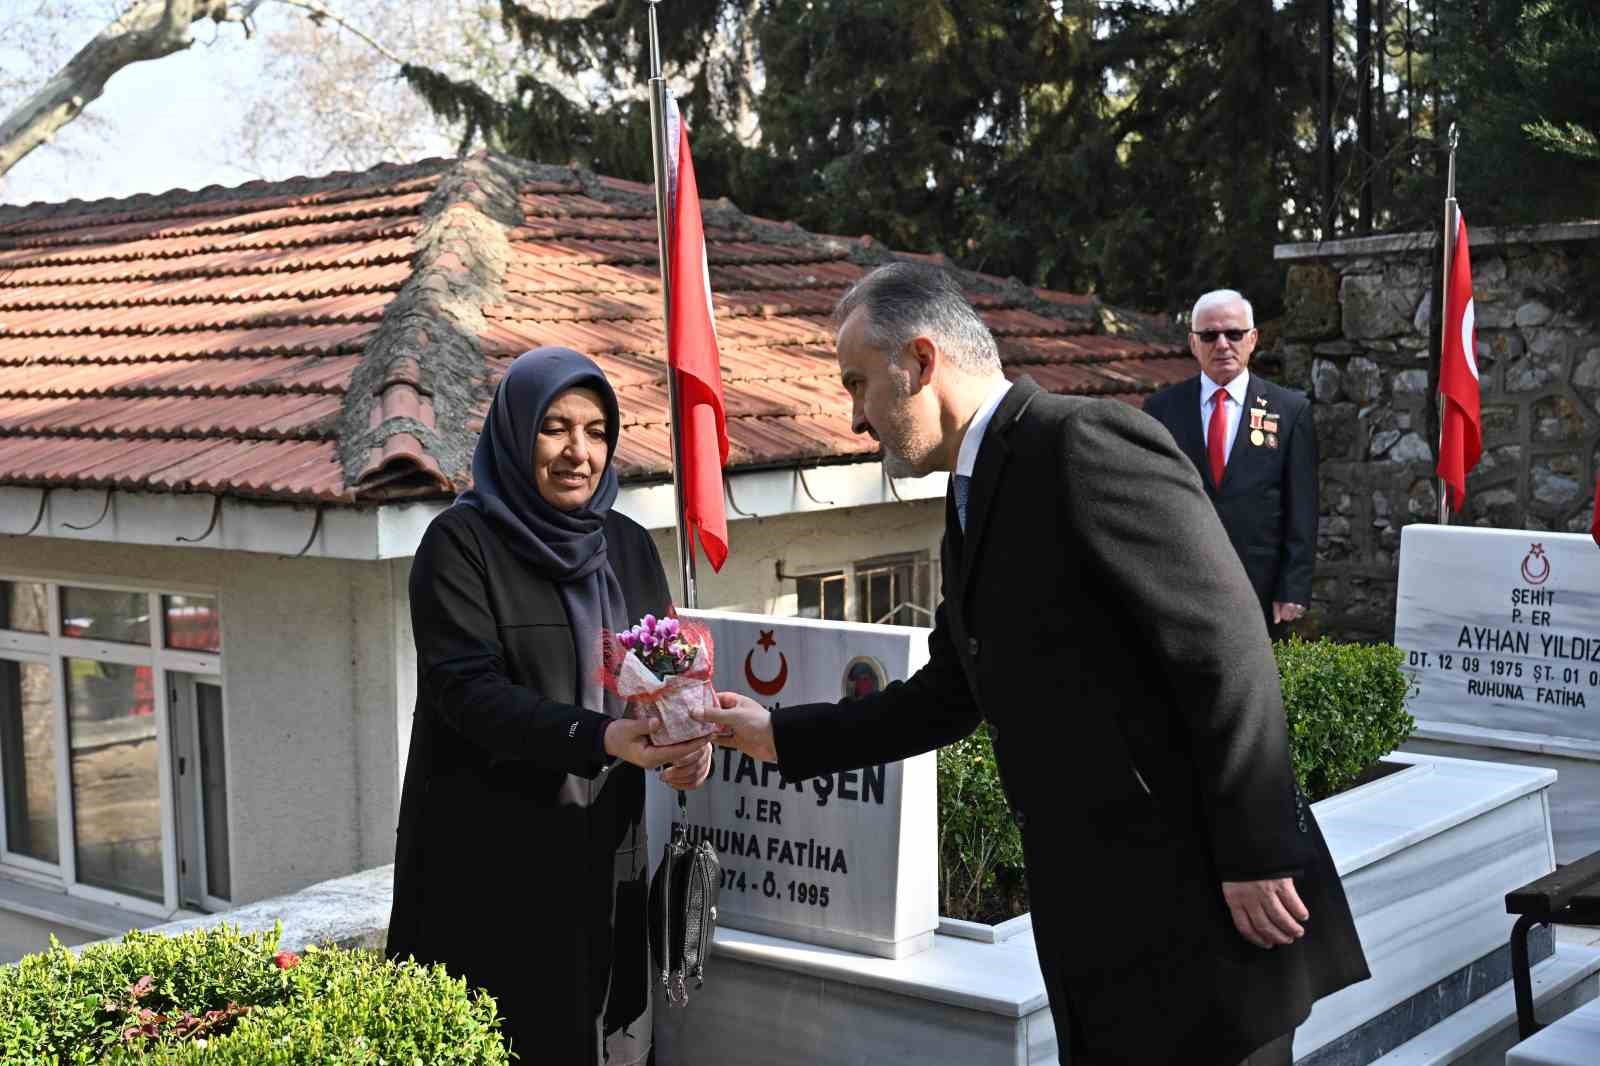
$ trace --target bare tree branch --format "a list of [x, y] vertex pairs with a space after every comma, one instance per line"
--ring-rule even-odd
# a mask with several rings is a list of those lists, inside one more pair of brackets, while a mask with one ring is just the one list
[[404, 65], [406, 61], [342, 17], [315, 0], [274, 0], [279, 4], [304, 10], [308, 12], [314, 21], [325, 19], [332, 22], [361, 40], [375, 51], [398, 66]]
[[109, 78], [132, 63], [160, 58], [188, 48], [194, 42], [189, 30], [192, 23], [208, 17], [221, 22], [227, 17], [228, 0], [137, 0], [0, 124], [0, 176], [7, 172], [32, 150], [50, 141], [62, 127], [75, 120], [87, 105], [101, 95]]

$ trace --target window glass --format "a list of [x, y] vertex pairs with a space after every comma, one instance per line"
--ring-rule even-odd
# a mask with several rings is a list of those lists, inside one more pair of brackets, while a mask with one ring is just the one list
[[151, 637], [148, 596], [144, 593], [68, 587], [61, 587], [61, 624], [63, 636], [111, 642], [150, 645]]
[[212, 896], [223, 900], [232, 899], [229, 869], [229, 849], [221, 687], [214, 684], [198, 683], [196, 689], [199, 741], [207, 891]]
[[0, 581], [0, 629], [42, 634], [48, 633], [47, 589], [44, 583]]
[[907, 626], [928, 626], [932, 624], [931, 612], [927, 610], [929, 574], [929, 564], [924, 559], [913, 558], [873, 564], [864, 564], [856, 569], [858, 621]]
[[836, 620], [845, 620], [844, 594], [845, 590], [844, 574], [834, 574], [810, 575], [797, 578], [797, 617]]
[[59, 862], [56, 777], [56, 746], [50, 669], [42, 663], [0, 660], [0, 780], [3, 784], [3, 801], [7, 850], [51, 864]]
[[164, 595], [162, 598], [165, 646], [170, 649], [220, 653], [220, 621], [215, 597], [186, 595]]
[[159, 901], [163, 898], [162, 841], [157, 724], [150, 668], [70, 657], [65, 663], [77, 879], [82, 883]]

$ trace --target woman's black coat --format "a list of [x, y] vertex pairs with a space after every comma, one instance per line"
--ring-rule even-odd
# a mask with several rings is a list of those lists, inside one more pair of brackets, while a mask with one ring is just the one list
[[[644, 1060], [650, 1045], [650, 991], [645, 919], [647, 855], [643, 818], [644, 778], [638, 767], [606, 758], [601, 740], [607, 716], [573, 705], [578, 686], [576, 641], [599, 640], [599, 633], [572, 633], [555, 585], [512, 553], [476, 509], [458, 504], [433, 520], [415, 555], [410, 578], [410, 601], [418, 662], [418, 692], [399, 820], [388, 956], [440, 963], [496, 997], [506, 1034], [525, 1063], [626, 1065]], [[667, 614], [670, 596], [658, 553], [644, 529], [613, 511], [605, 519], [608, 559], [624, 593], [630, 623], [648, 613]]]

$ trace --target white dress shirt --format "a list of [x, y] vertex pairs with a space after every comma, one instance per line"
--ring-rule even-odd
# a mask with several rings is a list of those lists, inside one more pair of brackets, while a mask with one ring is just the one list
[[966, 431], [959, 451], [955, 474], [959, 476], [972, 477], [976, 461], [987, 427], [1000, 403], [1012, 386], [1011, 381], [1001, 380], [995, 384], [974, 415]]
[[1225, 388], [1232, 402], [1226, 408], [1227, 421], [1224, 445], [1224, 455], [1230, 458], [1241, 421], [1249, 382], [1249, 372], [1245, 369], [1224, 387], [1217, 384], [1204, 373], [1200, 374], [1200, 398], [1201, 440], [1209, 445], [1209, 425], [1212, 412], [1212, 397], [1218, 391]]

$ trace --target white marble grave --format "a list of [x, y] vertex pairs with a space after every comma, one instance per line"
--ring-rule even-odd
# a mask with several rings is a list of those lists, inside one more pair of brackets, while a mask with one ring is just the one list
[[1600, 786], [1600, 550], [1589, 536], [1535, 531], [1413, 525], [1403, 530], [1394, 642], [1405, 651], [1413, 688], [1407, 707], [1419, 722], [1406, 750], [1549, 767], [1562, 775], [1550, 794], [1557, 861], [1569, 862], [1600, 849], [1597, 790]]
[[1590, 1002], [1512, 1048], [1505, 1057], [1506, 1066], [1591, 1066], [1600, 1061], [1600, 1002]]
[[[1027, 922], [1018, 920], [988, 934], [966, 922], [944, 924], [929, 951], [899, 960], [876, 958], [734, 930], [719, 930], [705, 988], [681, 1011], [657, 1004], [658, 1064], [669, 1066], [714, 1062], [728, 1066], [799, 1066], [816, 1062], [1008, 1064], [1057, 1062], [1056, 1036]], [[1313, 807], [1342, 875], [1374, 977], [1322, 1001], [1296, 1035], [1296, 1058], [1309, 1061], [1365, 1026], [1376, 1025], [1391, 1035], [1420, 997], [1425, 1001], [1443, 979], [1504, 947], [1512, 920], [1504, 911], [1503, 894], [1554, 869], [1546, 793], [1556, 776], [1547, 770], [1414, 755], [1395, 755], [1408, 768]], [[1582, 979], [1592, 983], [1600, 955], [1588, 952]]]
[[[708, 784], [688, 794], [688, 823], [692, 836], [709, 835], [720, 854], [723, 870], [719, 925], [881, 957], [898, 958], [930, 948], [938, 921], [936, 891], [936, 754], [797, 781], [785, 781], [775, 763], [759, 763], [733, 750], [719, 749]], [[715, 684], [718, 690], [742, 692], [769, 706], [826, 701], [864, 694], [910, 676], [927, 658], [927, 630], [708, 611], [683, 611], [682, 618], [707, 625], [715, 641]], [[658, 784], [648, 792], [648, 830], [655, 862], [677, 813], [673, 793]]]

